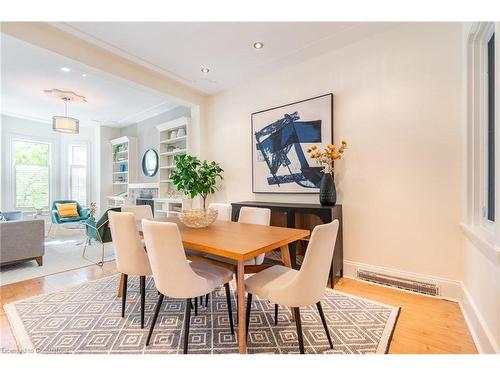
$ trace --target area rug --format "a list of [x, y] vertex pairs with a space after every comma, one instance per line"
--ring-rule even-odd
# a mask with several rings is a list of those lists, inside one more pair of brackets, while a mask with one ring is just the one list
[[[145, 342], [158, 296], [152, 278], [148, 278], [146, 304], [146, 328], [140, 329], [140, 299], [138, 278], [130, 276], [125, 318], [121, 318], [121, 299], [116, 296], [120, 276], [116, 275], [94, 281], [66, 290], [8, 304], [4, 308], [21, 351], [29, 353], [73, 353], [111, 354], [182, 353], [184, 301], [165, 298], [150, 345], [145, 348]], [[330, 349], [320, 318], [315, 307], [301, 308], [301, 314], [305, 349], [308, 354], [350, 354], [387, 353], [399, 313], [399, 308], [342, 293], [326, 288], [322, 304], [335, 347]], [[238, 353], [237, 336], [230, 333], [225, 294], [223, 288], [212, 292], [208, 307], [200, 307], [197, 316], [192, 313], [189, 340], [189, 353], [194, 354]], [[280, 306], [278, 324], [274, 326], [274, 305], [254, 297], [248, 340], [248, 353], [298, 353], [296, 328], [288, 309]], [[235, 297], [233, 292], [233, 311], [237, 311]]]
[[[43, 258], [43, 265], [39, 267], [35, 260], [15, 264], [7, 265], [0, 268], [0, 286], [39, 277], [45, 276], [89, 266], [101, 260], [101, 245], [95, 241], [86, 249], [86, 258], [82, 257], [83, 249], [83, 242], [86, 237], [83, 230], [71, 230], [63, 228], [58, 228], [55, 238], [45, 238], [45, 254]], [[105, 261], [109, 261], [114, 260], [114, 250], [112, 242], [105, 244]]]

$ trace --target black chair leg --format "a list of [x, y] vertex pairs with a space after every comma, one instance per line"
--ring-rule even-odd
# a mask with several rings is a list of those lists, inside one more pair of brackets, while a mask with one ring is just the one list
[[124, 274], [123, 277], [123, 281], [122, 300], [122, 315], [120, 316], [124, 317], [125, 314], [126, 298], [127, 289], [128, 275]]
[[195, 310], [195, 316], [199, 315], [198, 314], [198, 297], [195, 297], [195, 304], [194, 302]]
[[[188, 349], [189, 333], [190, 321], [191, 313], [191, 309], [189, 305], [189, 304], [191, 300], [189, 297], [186, 301], [185, 317], [184, 326], [184, 334], [183, 353], [187, 354]], [[197, 306], [197, 302], [195, 302], [195, 306]]]
[[300, 354], [304, 354], [304, 348], [302, 330], [300, 314], [300, 310], [298, 306], [293, 308], [295, 316], [298, 338]]
[[278, 304], [275, 304], [275, 325], [278, 325]]
[[252, 294], [250, 293], [248, 293], [246, 304], [246, 340], [248, 340], [248, 334], [250, 318], [251, 309], [252, 299]]
[[[234, 335], [234, 328], [233, 324], [232, 309], [231, 298], [229, 284], [230, 283], [226, 283], [225, 285], [224, 283], [226, 296], [228, 313], [229, 314], [229, 318], [231, 333], [232, 334]], [[207, 296], [206, 298], [208, 298], [208, 293]]]
[[147, 346], [148, 346], [157, 320], [159, 312], [161, 308], [162, 303], [164, 298], [164, 294], [160, 294], [156, 307], [155, 312], [151, 325], [149, 333], [147, 338], [146, 345]]
[[211, 294], [207, 293], [205, 297], [205, 307], [208, 307], [209, 295]]
[[145, 303], [145, 296], [146, 292], [145, 288], [146, 280], [146, 276], [140, 276], [140, 282], [141, 302], [141, 329], [145, 328], [144, 327]]
[[329, 343], [331, 349], [333, 349], [333, 345], [330, 334], [324, 314], [322, 308], [320, 301], [319, 300], [316, 304], [319, 314], [325, 330]]

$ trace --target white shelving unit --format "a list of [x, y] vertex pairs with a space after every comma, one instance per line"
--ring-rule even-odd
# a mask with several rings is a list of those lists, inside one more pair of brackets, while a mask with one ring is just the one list
[[174, 216], [178, 215], [183, 210], [191, 207], [191, 199], [185, 199], [183, 195], [176, 190], [172, 182], [171, 176], [171, 172], [175, 167], [175, 162], [174, 157], [177, 155], [185, 155], [189, 153], [190, 119], [186, 117], [182, 117], [157, 126], [160, 138], [159, 143], [159, 197], [154, 199], [154, 205], [155, 217]]
[[128, 188], [130, 183], [135, 182], [137, 175], [136, 167], [137, 149], [137, 142], [135, 138], [125, 136], [111, 140], [113, 155], [112, 180], [112, 195], [108, 196], [108, 208], [121, 207], [125, 203], [128, 196]]

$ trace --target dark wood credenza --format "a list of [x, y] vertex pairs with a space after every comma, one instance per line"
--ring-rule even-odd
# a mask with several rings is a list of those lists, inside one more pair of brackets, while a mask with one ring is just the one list
[[[332, 264], [330, 271], [331, 285], [332, 289], [334, 285], [335, 276], [343, 277], [343, 232], [342, 205], [328, 206], [322, 206], [318, 204], [284, 203], [274, 202], [244, 201], [242, 202], [231, 203], [232, 207], [232, 221], [237, 221], [239, 216], [240, 209], [245, 206], [250, 207], [268, 208], [273, 212], [278, 212], [286, 215], [286, 226], [292, 228], [296, 228], [296, 214], [309, 214], [318, 217], [321, 223], [328, 223], [338, 218], [340, 224], [336, 242]], [[290, 251], [292, 266], [297, 269], [299, 268], [296, 259], [296, 243], [290, 244]]]

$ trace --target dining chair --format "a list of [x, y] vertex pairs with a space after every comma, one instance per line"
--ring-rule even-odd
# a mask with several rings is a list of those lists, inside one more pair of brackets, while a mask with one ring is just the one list
[[[267, 208], [243, 207], [240, 210], [238, 221], [240, 223], [262, 225], [270, 226], [271, 210]], [[265, 258], [265, 252], [264, 254], [260, 254], [254, 258], [245, 261], [245, 266], [261, 265]], [[230, 260], [226, 258], [214, 255], [207, 255], [207, 258], [213, 259], [223, 263], [229, 263], [235, 266], [236, 262]]]
[[231, 204], [223, 203], [210, 203], [208, 207], [209, 209], [213, 209], [217, 211], [218, 211], [218, 213], [217, 220], [222, 221], [231, 221], [232, 208]]
[[184, 299], [186, 301], [185, 308], [183, 351], [185, 355], [188, 349], [191, 303], [192, 298], [199, 297], [211, 292], [220, 285], [224, 285], [226, 294], [231, 332], [234, 334], [229, 283], [233, 277], [233, 271], [205, 263], [188, 262], [183, 246], [179, 230], [175, 223], [165, 222], [158, 222], [147, 220], [142, 220], [142, 227], [146, 246], [156, 288], [160, 293], [146, 343], [148, 347], [164, 297]]
[[125, 314], [128, 276], [131, 275], [140, 277], [141, 311], [141, 328], [144, 328], [145, 299], [146, 293], [146, 277], [152, 274], [150, 263], [139, 234], [134, 213], [130, 212], [121, 212], [109, 211], [108, 214], [116, 261], [116, 267], [119, 272], [123, 274], [122, 307], [122, 318]]
[[[241, 223], [270, 226], [271, 210], [267, 208], [241, 207], [239, 215], [238, 222]], [[255, 269], [255, 266], [259, 266], [263, 264], [265, 257], [265, 252], [255, 257], [244, 262], [245, 268], [245, 273], [252, 273], [260, 271], [260, 269]], [[231, 269], [234, 273], [236, 270], [236, 262], [220, 256], [210, 254], [204, 257], [210, 261], [214, 261], [220, 266]], [[232, 209], [232, 206], [228, 204], [214, 204], [217, 209], [221, 209], [223, 216], [227, 215], [228, 209]], [[207, 295], [205, 305], [208, 306], [208, 301], [209, 295]], [[230, 212], [228, 221], [231, 220]], [[204, 261], [199, 258], [200, 263]], [[203, 300], [201, 298], [202, 303], [203, 305]]]
[[[310, 239], [303, 262], [299, 271], [279, 265], [275, 265], [247, 278], [245, 282], [245, 288], [248, 293], [246, 305], [246, 331], [248, 336], [252, 299], [254, 294], [276, 305], [282, 305], [290, 307], [294, 312], [300, 352], [304, 354], [304, 348], [300, 312], [300, 307], [316, 304], [330, 347], [334, 348], [320, 301], [324, 294], [327, 283], [340, 221], [335, 220], [330, 223], [316, 226], [313, 230]], [[277, 308], [275, 308], [275, 324], [277, 324]]]
[[132, 212], [135, 216], [136, 221], [141, 221], [139, 220], [145, 219], [152, 220], [153, 218], [153, 213], [150, 205], [125, 205], [121, 207], [121, 211], [124, 212]]

